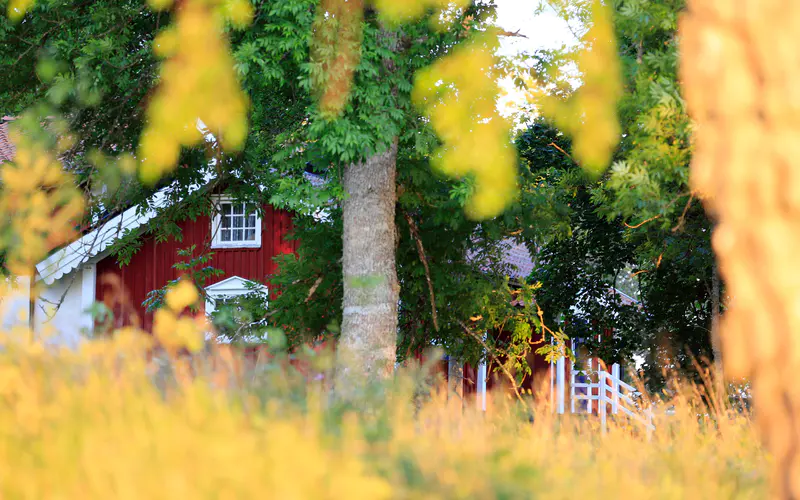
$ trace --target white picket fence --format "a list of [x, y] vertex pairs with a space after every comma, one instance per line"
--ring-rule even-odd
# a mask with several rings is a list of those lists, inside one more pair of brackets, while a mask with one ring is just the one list
[[607, 417], [610, 411], [611, 415], [623, 414], [644, 427], [649, 433], [655, 429], [652, 408], [641, 409], [634, 398], [638, 393], [637, 389], [622, 380], [620, 376], [620, 364], [613, 364], [610, 373], [599, 366], [597, 370], [592, 370], [592, 361], [587, 362], [587, 370], [576, 370], [571, 360], [568, 371], [565, 358], [560, 358], [555, 364], [555, 373], [551, 378], [551, 393], [555, 399], [553, 407], [558, 414], [565, 413], [565, 400], [567, 396], [567, 375], [569, 379], [569, 398], [570, 412], [593, 414], [596, 405], [603, 432], [608, 431]]

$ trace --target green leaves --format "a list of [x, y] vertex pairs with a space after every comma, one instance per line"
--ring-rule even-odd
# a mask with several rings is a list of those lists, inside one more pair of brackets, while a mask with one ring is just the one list
[[[543, 264], [534, 276], [544, 284], [537, 298], [552, 320], [565, 321], [564, 331], [572, 337], [588, 337], [601, 332], [604, 327], [614, 327], [613, 339], [592, 347], [603, 350], [612, 360], [637, 352], [645, 357], [644, 367], [654, 387], [660, 382], [662, 363], [692, 367], [687, 353], [702, 357], [709, 352], [710, 299], [713, 256], [710, 244], [712, 224], [689, 188], [688, 175], [692, 152], [692, 123], [686, 112], [677, 76], [677, 19], [685, 3], [681, 0], [649, 1], [643, 0], [615, 0], [613, 20], [624, 77], [624, 91], [618, 110], [623, 133], [610, 170], [597, 183], [586, 183], [571, 173], [561, 174], [553, 185], [568, 208], [570, 232], [569, 239], [552, 241], [544, 246], [541, 256]], [[533, 166], [566, 168], [567, 159], [549, 156], [542, 141], [532, 148], [519, 147]], [[640, 291], [641, 308], [633, 310], [610, 298], [607, 290], [624, 282]], [[567, 17], [585, 19], [587, 4], [584, 0], [553, 0]], [[522, 136], [535, 138], [534, 129]]]
[[[208, 279], [224, 275], [223, 271], [207, 265], [213, 256], [213, 252], [201, 252], [195, 255], [196, 249], [196, 245], [176, 251], [178, 257], [183, 257], [185, 260], [179, 260], [172, 266], [182, 277], [185, 276], [201, 290], [202, 290]], [[182, 278], [170, 281], [161, 288], [148, 292], [145, 300], [142, 305], [144, 305], [148, 313], [154, 311], [162, 306], [168, 290], [179, 283]]]

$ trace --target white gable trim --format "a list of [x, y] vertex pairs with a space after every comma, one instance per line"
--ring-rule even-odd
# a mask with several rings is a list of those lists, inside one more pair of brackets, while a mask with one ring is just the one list
[[204, 288], [207, 296], [205, 306], [206, 314], [210, 314], [216, 310], [216, 300], [221, 299], [245, 295], [254, 292], [259, 292], [268, 293], [268, 287], [262, 284], [236, 276], [234, 276]]
[[[172, 185], [155, 193], [151, 198], [148, 204], [149, 208], [140, 213], [142, 207], [138, 206], [131, 207], [99, 227], [86, 234], [79, 239], [60, 249], [36, 265], [36, 269], [39, 279], [50, 285], [89, 261], [105, 250], [115, 241], [128, 232], [137, 229], [151, 220], [157, 213], [156, 209], [167, 207], [169, 200], [167, 195]], [[212, 172], [206, 172], [202, 185], [192, 185], [189, 192], [193, 192], [209, 183], [213, 177]]]

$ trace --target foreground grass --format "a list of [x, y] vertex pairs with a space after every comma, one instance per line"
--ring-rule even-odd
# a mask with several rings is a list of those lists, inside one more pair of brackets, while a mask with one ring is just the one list
[[619, 421], [603, 437], [594, 418], [553, 417], [546, 408], [535, 408], [535, 423], [507, 401], [497, 397], [489, 414], [469, 409], [463, 412], [437, 393], [421, 401], [418, 379], [411, 374], [365, 398], [365, 402], [350, 408], [327, 405], [323, 386], [303, 383], [300, 375], [273, 362], [247, 369], [235, 353], [220, 347], [198, 364], [173, 363], [166, 369], [144, 361], [140, 337], [124, 333], [112, 341], [93, 341], [76, 353], [52, 353], [36, 344], [7, 344], [0, 355], [0, 498], [278, 498], [282, 499], [333, 498], [377, 499], [384, 498], [761, 498], [766, 497], [768, 460], [746, 416], [724, 415], [715, 421], [699, 419], [688, 398], [678, 398], [676, 416], [662, 421], [649, 441], [638, 429]]

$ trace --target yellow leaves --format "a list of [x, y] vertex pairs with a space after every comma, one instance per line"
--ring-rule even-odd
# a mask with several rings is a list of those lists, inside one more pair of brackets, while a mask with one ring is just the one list
[[176, 286], [170, 289], [166, 295], [165, 300], [166, 304], [173, 312], [178, 313], [182, 311], [186, 308], [196, 303], [199, 297], [195, 286], [190, 281], [183, 279]]
[[220, 7], [219, 6], [222, 17], [226, 19], [236, 28], [245, 28], [252, 22], [254, 11], [252, 4], [247, 0], [229, 0], [221, 2]]
[[359, 0], [348, 1], [338, 0], [322, 0], [315, 19], [311, 49], [311, 63], [320, 68], [320, 81], [315, 83], [321, 114], [328, 119], [333, 119], [340, 115], [346, 105], [352, 83], [354, 71], [360, 60], [362, 39], [361, 23], [363, 18], [363, 2]]
[[551, 96], [545, 96], [540, 99], [541, 112], [554, 120], [557, 126], [573, 138], [573, 154], [579, 164], [591, 174], [599, 175], [606, 169], [619, 140], [620, 130], [617, 115], [617, 103], [622, 93], [622, 87], [617, 48], [609, 7], [605, 6], [598, 0], [593, 4], [593, 23], [583, 40], [586, 46], [580, 53], [576, 61], [583, 78], [583, 84], [569, 101], [565, 102]]
[[382, 17], [392, 22], [398, 23], [409, 22], [421, 17], [431, 10], [435, 11], [434, 17], [441, 15], [441, 13], [451, 8], [464, 8], [469, 5], [469, 0], [373, 0], [373, 4], [379, 10]]
[[204, 333], [202, 330], [202, 324], [192, 317], [186, 316], [180, 317], [170, 310], [166, 309], [158, 309], [154, 315], [154, 320], [153, 333], [160, 343], [167, 351], [172, 353], [177, 352], [180, 348], [185, 348], [191, 352], [197, 352], [202, 349], [204, 342]]
[[153, 333], [162, 345], [170, 352], [174, 352], [184, 347], [191, 352], [198, 352], [204, 346], [204, 335], [207, 325], [202, 315], [197, 317], [180, 315], [186, 308], [197, 303], [199, 295], [195, 286], [188, 279], [181, 279], [178, 284], [168, 290], [165, 297], [166, 308], [158, 309], [154, 315]]
[[19, 134], [13, 133], [12, 138], [18, 147], [14, 161], [3, 163], [0, 167], [0, 179], [4, 187], [0, 194], [0, 213], [9, 215], [4, 238], [0, 243], [7, 253], [7, 264], [12, 274], [27, 275], [35, 264], [46, 256], [49, 251], [71, 240], [76, 234], [75, 228], [83, 213], [84, 201], [71, 175], [64, 171], [60, 162], [49, 152], [27, 141], [21, 141]]
[[439, 60], [416, 75], [412, 97], [415, 103], [429, 118], [433, 128], [444, 144], [435, 153], [432, 161], [435, 167], [453, 177], [474, 176], [475, 190], [466, 207], [468, 214], [475, 219], [491, 218], [502, 212], [516, 195], [516, 154], [511, 144], [511, 124], [497, 112], [496, 103], [498, 88], [492, 70], [494, 63], [493, 49], [497, 46], [497, 36], [490, 33], [477, 38], [455, 49], [453, 53]]
[[150, 8], [155, 11], [163, 11], [168, 9], [173, 5], [173, 0], [147, 0], [147, 3]]
[[17, 21], [21, 19], [25, 14], [34, 4], [36, 0], [10, 0], [8, 7], [7, 13], [9, 18], [13, 21]]
[[[240, 88], [233, 69], [233, 62], [223, 35], [223, 24], [227, 21], [238, 27], [246, 25], [253, 16], [252, 6], [245, 0], [186, 0], [177, 8], [175, 24], [162, 31], [154, 40], [154, 52], [165, 59], [160, 72], [161, 81], [147, 111], [147, 124], [140, 141], [138, 155], [141, 161], [140, 176], [143, 181], [152, 184], [175, 167], [182, 146], [189, 147], [202, 143], [204, 137], [198, 128], [201, 121], [221, 143], [224, 148], [235, 151], [243, 147], [247, 132], [247, 98]], [[149, 0], [153, 9], [165, 9], [173, 5], [171, 1]]]
[[167, 27], [157, 35], [153, 43], [153, 48], [154, 52], [158, 57], [165, 58], [171, 57], [176, 53], [180, 43], [179, 36], [176, 30], [171, 27]]

